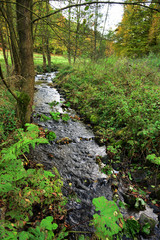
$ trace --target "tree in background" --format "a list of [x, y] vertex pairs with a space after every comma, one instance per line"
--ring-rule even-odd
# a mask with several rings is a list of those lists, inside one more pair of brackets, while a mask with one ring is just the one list
[[[122, 20], [117, 29], [116, 36], [115, 50], [118, 55], [129, 56], [139, 57], [149, 52], [148, 39], [152, 16], [152, 12], [148, 9], [138, 5], [139, 6], [129, 5], [125, 5], [124, 8], [124, 12]], [[130, 1], [133, 2], [133, 0]], [[145, 6], [145, 1], [144, 4]]]
[[[151, 52], [158, 53], [160, 52], [160, 13], [158, 12], [154, 12], [152, 15], [151, 23], [149, 31], [149, 35], [148, 39], [150, 50]], [[156, 8], [160, 10], [160, 4], [156, 3], [152, 3], [154, 4], [151, 4], [151, 6]]]

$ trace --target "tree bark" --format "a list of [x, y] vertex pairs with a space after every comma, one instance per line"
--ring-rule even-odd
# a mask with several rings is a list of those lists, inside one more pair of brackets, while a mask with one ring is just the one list
[[45, 46], [45, 42], [44, 38], [46, 37], [42, 36], [42, 47], [43, 61], [43, 70], [45, 73], [47, 68], [46, 67], [46, 56], [45, 49], [46, 51]]
[[19, 39], [19, 47], [20, 53], [21, 67], [22, 85], [22, 90], [19, 101], [20, 103], [18, 107], [19, 107], [19, 111], [21, 119], [23, 126], [26, 122], [30, 122], [30, 117], [31, 117], [33, 101], [34, 93], [34, 89], [35, 75], [33, 59], [33, 48], [31, 22], [31, 14], [29, 10], [31, 9], [32, 0], [16, 0], [17, 14], [17, 28]]
[[14, 62], [14, 68], [15, 74], [20, 75], [21, 69], [21, 63], [20, 61], [18, 48], [17, 39], [15, 28], [13, 21], [13, 15], [12, 11], [11, 4], [6, 3], [6, 13], [4, 8], [1, 9], [1, 11], [8, 25], [9, 29], [11, 45], [11, 49]]
[[[77, 6], [77, 25], [76, 29], [75, 44], [74, 59], [74, 64], [76, 62], [78, 47], [78, 43], [79, 35], [80, 21], [80, 8], [81, 7]], [[77, 4], [78, 4], [78, 0], [77, 0]], [[79, 3], [81, 3], [81, 0], [80, 1]]]
[[[68, 59], [69, 64], [71, 65], [71, 10], [69, 7], [68, 14], [68, 41], [67, 45]], [[71, 0], [69, 0], [69, 6], [71, 4]]]
[[[46, 37], [46, 52], [47, 56], [48, 66], [49, 70], [51, 70], [51, 57], [49, 43], [49, 34], [50, 36], [49, 32], [48, 25], [47, 23], [46, 30], [46, 34], [47, 32]], [[47, 16], [49, 13], [49, 0], [47, 0], [46, 3]], [[47, 17], [47, 22], [49, 22], [49, 17]]]
[[9, 76], [9, 68], [8, 59], [6, 55], [6, 49], [4, 40], [3, 35], [3, 33], [1, 27], [0, 28], [0, 40], [2, 45], [2, 49], [5, 62], [6, 69], [7, 73], [7, 76]]

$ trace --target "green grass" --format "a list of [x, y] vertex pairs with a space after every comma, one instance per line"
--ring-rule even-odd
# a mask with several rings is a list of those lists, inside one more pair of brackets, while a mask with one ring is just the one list
[[[62, 67], [63, 65], [63, 67], [68, 65], [68, 59], [66, 57], [57, 55], [52, 55], [51, 57], [51, 61], [53, 65], [57, 65], [58, 67]], [[43, 58], [42, 54], [36, 53], [34, 53], [34, 59], [35, 69], [38, 66], [42, 66], [43, 64]], [[0, 50], [0, 62], [2, 69], [3, 73], [4, 71], [4, 76], [6, 76], [6, 71], [4, 59], [2, 50], [1, 52]], [[8, 61], [10, 66], [10, 70], [12, 70], [11, 63], [10, 52], [8, 52]]]
[[[66, 57], [57, 55], [52, 55], [51, 57], [51, 61], [52, 65], [57, 65], [58, 67], [62, 67], [63, 65], [63, 67], [68, 65], [68, 59]], [[43, 58], [42, 54], [34, 53], [34, 61], [35, 67], [40, 66], [44, 65], [43, 64]]]

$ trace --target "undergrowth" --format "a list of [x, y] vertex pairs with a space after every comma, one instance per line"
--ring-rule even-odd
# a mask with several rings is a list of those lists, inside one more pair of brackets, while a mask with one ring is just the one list
[[160, 112], [159, 81], [160, 77], [159, 66], [159, 59], [155, 57], [151, 56], [147, 58], [134, 60], [125, 58], [121, 59], [111, 57], [96, 64], [90, 63], [83, 65], [79, 65], [61, 70], [56, 80], [66, 93], [66, 96], [71, 103], [78, 109], [80, 113], [87, 121], [91, 122], [98, 138], [100, 143], [105, 143], [108, 149], [108, 152], [112, 159], [121, 159], [125, 156], [130, 162], [140, 160], [146, 161], [146, 156], [153, 154], [157, 157], [159, 157], [160, 151]]
[[[33, 148], [38, 144], [47, 144], [48, 140], [44, 138], [40, 138], [38, 126], [31, 124], [26, 124], [27, 130], [18, 129], [16, 133], [16, 142], [9, 147], [2, 149], [0, 159], [0, 196], [1, 202], [0, 231], [1, 239], [20, 239], [25, 240], [30, 239], [47, 239], [49, 240], [54, 238], [63, 240], [67, 233], [63, 224], [64, 222], [64, 212], [65, 214], [64, 206], [66, 202], [62, 194], [61, 189], [63, 184], [56, 169], [52, 171], [46, 171], [42, 168], [26, 168], [28, 160], [25, 154], [29, 152], [31, 145]], [[59, 220], [60, 217], [63, 221]]]

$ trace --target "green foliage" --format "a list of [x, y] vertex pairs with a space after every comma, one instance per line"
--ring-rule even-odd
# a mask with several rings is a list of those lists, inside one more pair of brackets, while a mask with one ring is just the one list
[[134, 219], [127, 219], [127, 221], [125, 223], [125, 233], [127, 236], [128, 237], [134, 239], [134, 238], [140, 231], [140, 224]]
[[51, 115], [53, 120], [57, 121], [61, 119], [66, 122], [70, 119], [70, 116], [69, 115], [64, 113], [64, 114], [59, 113], [61, 112], [50, 112], [50, 116]]
[[46, 136], [46, 138], [50, 141], [54, 141], [56, 137], [56, 134], [53, 132], [49, 132]]
[[61, 117], [59, 112], [50, 112], [50, 114], [53, 120], [58, 121]]
[[54, 102], [48, 103], [51, 107], [55, 106], [59, 104], [60, 103], [56, 101], [52, 101]]
[[155, 154], [158, 157], [160, 153], [159, 137], [160, 127], [160, 110], [159, 105], [160, 101], [159, 92], [159, 82], [160, 74], [158, 68], [160, 63], [158, 58], [152, 55], [147, 58], [134, 60], [125, 58], [121, 59], [111, 57], [106, 60], [101, 61], [97, 64], [88, 62], [85, 66], [77, 64], [74, 70], [66, 75], [60, 74], [56, 81], [58, 85], [60, 85], [66, 93], [68, 102], [69, 100], [79, 111], [82, 116], [93, 124], [95, 132], [100, 143], [105, 143], [112, 159], [121, 159], [121, 156], [128, 156], [128, 159], [134, 160], [136, 158], [145, 160], [147, 155]]
[[62, 116], [62, 120], [66, 122], [70, 119], [70, 116], [67, 114], [63, 114]]
[[111, 201], [108, 201], [105, 197], [101, 196], [103, 197], [95, 198], [93, 199], [93, 203], [96, 208], [95, 210], [101, 212], [98, 214], [94, 214], [93, 217], [93, 223], [96, 230], [95, 232], [96, 236], [100, 238], [101, 239], [107, 239], [105, 238], [113, 239], [113, 236], [117, 234], [122, 231], [124, 223], [123, 217], [118, 208], [115, 202]]
[[10, 110], [5, 108], [1, 108], [3, 109], [0, 109], [0, 137], [2, 140], [6, 140], [10, 133], [16, 129], [17, 120], [16, 119], [15, 112], [14, 110]]
[[41, 114], [40, 121], [47, 121], [51, 119], [51, 118], [43, 114]]
[[160, 157], [158, 157], [154, 154], [151, 154], [147, 156], [146, 159], [155, 164], [160, 165]]
[[[148, 9], [141, 6], [137, 6], [129, 5], [125, 7], [123, 17], [115, 35], [116, 42], [115, 45], [115, 49], [117, 54], [125, 56], [132, 56], [137, 57], [142, 56], [147, 53], [149, 52], [149, 41], [148, 41], [152, 20], [153, 15], [151, 11]], [[138, 33], [141, 32], [141, 34]]]
[[68, 236], [68, 233], [64, 227], [62, 230], [59, 234], [55, 234], [54, 232], [58, 227], [58, 225], [52, 221], [54, 220], [52, 216], [49, 216], [45, 218], [34, 228], [30, 227], [27, 231], [24, 231], [18, 232], [17, 229], [10, 224], [7, 224], [7, 228], [9, 229], [6, 229], [2, 226], [0, 226], [1, 239], [5, 239], [12, 240], [10, 239], [17, 240], [40, 240], [52, 240], [56, 237], [57, 240], [65, 239], [66, 236]]
[[149, 235], [151, 231], [150, 232], [150, 227], [151, 227], [149, 223], [145, 223], [141, 231], [147, 235]]
[[57, 227], [56, 223], [52, 223], [53, 219], [52, 216], [42, 220], [40, 225], [35, 228], [29, 228], [27, 233], [23, 232], [22, 230], [26, 223], [31, 221], [32, 217], [33, 217], [36, 206], [41, 209], [41, 212], [45, 215], [45, 211], [48, 212], [47, 206], [52, 208], [52, 204], [56, 201], [55, 212], [63, 212], [63, 206], [65, 205], [65, 201], [62, 196], [61, 188], [63, 184], [56, 169], [53, 170], [54, 173], [41, 169], [30, 169], [26, 170], [24, 167], [23, 160], [21, 159], [24, 154], [29, 152], [31, 146], [34, 148], [36, 144], [48, 143], [48, 140], [43, 138], [39, 138], [39, 131], [38, 126], [31, 124], [26, 124], [27, 128], [25, 132], [22, 128], [17, 130], [17, 137], [18, 141], [8, 148], [1, 151], [0, 172], [0, 196], [6, 209], [5, 212], [5, 220], [1, 220], [0, 228], [2, 239], [18, 239], [52, 239], [54, 235], [53, 231], [58, 228]]

